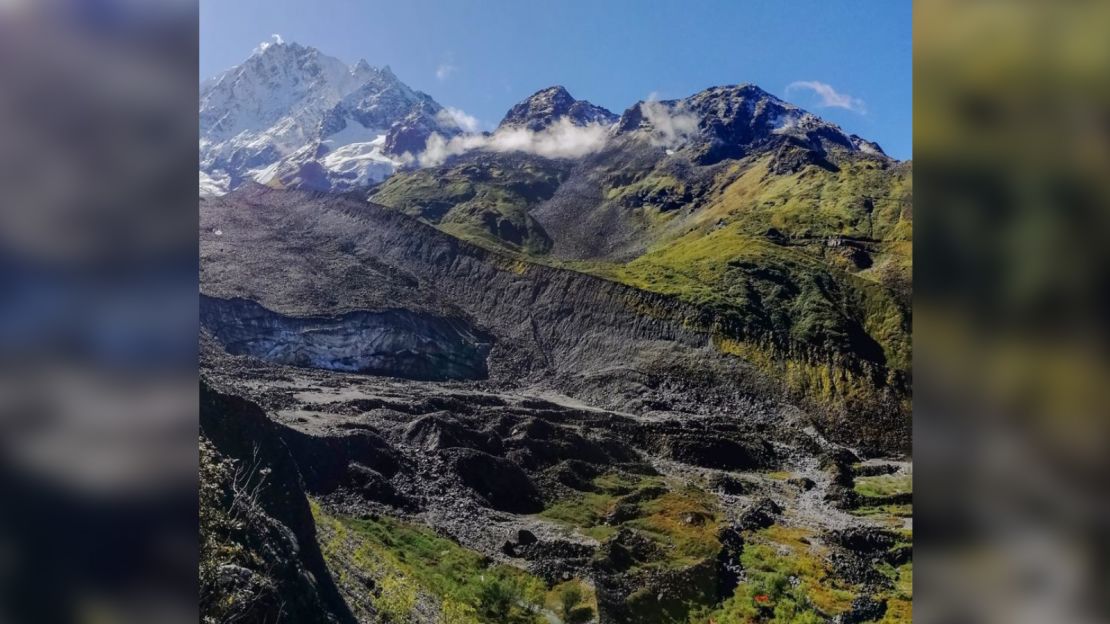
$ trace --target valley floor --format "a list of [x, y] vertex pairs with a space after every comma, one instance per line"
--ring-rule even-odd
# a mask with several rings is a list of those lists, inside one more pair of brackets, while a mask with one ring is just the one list
[[315, 522], [317, 541], [337, 588], [357, 622], [427, 622], [910, 622], [912, 595], [912, 463], [903, 459], [860, 459], [852, 450], [828, 443], [790, 411], [769, 415], [765, 422], [736, 423], [726, 414], [699, 416], [656, 411], [637, 416], [600, 410], [545, 389], [497, 389], [480, 382], [432, 383], [273, 366], [223, 356], [205, 375], [257, 403], [277, 425], [302, 474]]

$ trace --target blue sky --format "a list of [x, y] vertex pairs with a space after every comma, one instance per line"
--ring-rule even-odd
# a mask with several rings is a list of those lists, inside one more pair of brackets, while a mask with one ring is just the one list
[[490, 129], [513, 104], [547, 85], [562, 84], [578, 99], [587, 99], [617, 113], [654, 93], [660, 99], [681, 98], [713, 85], [751, 82], [881, 145], [891, 155], [904, 160], [912, 157], [912, 2], [908, 0], [857, 0], [852, 2], [796, 0], [728, 0], [712, 1], [614, 0], [541, 2], [489, 0], [200, 0], [200, 72], [203, 79], [243, 61], [257, 45], [275, 33], [351, 63], [362, 57], [373, 65], [389, 65], [406, 84], [430, 94], [441, 104], [462, 109]]

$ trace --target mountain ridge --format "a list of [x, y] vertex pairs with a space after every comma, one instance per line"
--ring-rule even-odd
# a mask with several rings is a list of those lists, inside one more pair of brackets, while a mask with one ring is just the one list
[[[375, 68], [362, 58], [350, 66], [309, 46], [279, 40], [260, 44], [244, 62], [202, 82], [200, 104], [202, 192], [207, 195], [223, 193], [249, 179], [281, 187], [299, 187], [341, 192], [377, 184], [396, 172], [417, 165], [433, 134], [445, 140], [468, 135], [452, 114], [427, 94], [407, 87], [388, 67]], [[686, 148], [700, 165], [740, 157], [773, 135], [792, 138], [821, 155], [831, 150], [858, 151], [889, 158], [877, 144], [853, 135], [749, 83], [709, 87], [684, 99], [636, 102], [620, 115], [573, 96], [560, 84], [542, 89], [509, 108], [496, 130], [521, 129], [536, 133], [550, 131], [562, 119], [575, 127], [614, 126], [609, 136], [637, 135], [667, 149]]]
[[910, 293], [912, 258], [912, 163], [893, 160], [876, 147], [752, 85], [709, 88], [682, 100], [641, 102], [625, 111], [600, 149], [575, 160], [477, 150], [453, 156], [439, 166], [401, 172], [372, 191], [369, 199], [425, 220], [454, 236], [534, 262], [566, 267], [720, 311], [744, 329], [720, 345], [786, 381], [790, 391], [812, 408], [908, 419], [910, 390]]
[[457, 122], [433, 98], [402, 83], [388, 67], [374, 68], [363, 59], [350, 66], [313, 48], [294, 43], [278, 42], [260, 45], [247, 60], [206, 82], [201, 91], [200, 120], [200, 168], [211, 178], [227, 178], [227, 188], [233, 188], [247, 179], [280, 184], [298, 183], [326, 190], [345, 190], [381, 181], [405, 162], [404, 154], [422, 151], [430, 133], [451, 137], [461, 132]]
[[568, 119], [573, 125], [584, 126], [592, 124], [609, 125], [617, 121], [618, 116], [604, 108], [593, 104], [585, 100], [577, 100], [561, 85], [555, 85], [538, 91], [510, 108], [498, 125], [498, 129], [520, 127], [536, 132], [547, 129], [561, 119]]
[[[494, 133], [454, 136], [481, 138], [449, 153], [440, 165], [419, 167], [416, 162], [398, 163], [368, 195], [370, 200], [423, 221], [452, 236], [526, 262], [566, 268], [718, 311], [739, 329], [718, 346], [759, 363], [765, 373], [785, 377], [791, 392], [823, 410], [908, 414], [910, 368], [909, 301], [912, 242], [912, 165], [891, 159], [878, 147], [750, 83], [710, 87], [682, 99], [638, 101], [619, 116], [574, 97], [561, 85], [543, 88], [512, 107]], [[400, 83], [388, 68], [376, 70], [363, 61], [350, 68], [297, 44], [270, 44], [251, 59], [295, 57], [342, 88], [344, 70], [358, 83], [319, 119], [327, 137], [341, 135], [349, 125], [378, 124], [375, 105], [385, 102], [387, 112], [408, 106], [397, 127], [414, 128], [415, 140], [435, 140], [439, 126], [422, 124], [438, 106], [430, 97], [406, 89], [381, 90], [381, 83]], [[268, 168], [260, 180], [270, 187], [329, 192], [356, 192], [371, 185], [367, 176], [336, 185], [332, 168], [337, 151], [323, 141], [313, 141]], [[574, 141], [602, 129], [601, 142], [580, 156], [553, 156], [536, 148], [538, 142]], [[378, 135], [371, 146], [383, 154], [388, 136]], [[216, 187], [221, 180], [208, 175], [201, 182]]]

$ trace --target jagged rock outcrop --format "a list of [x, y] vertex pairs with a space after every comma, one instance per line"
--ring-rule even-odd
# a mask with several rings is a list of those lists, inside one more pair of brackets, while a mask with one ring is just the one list
[[658, 146], [685, 151], [698, 165], [710, 165], [726, 159], [739, 159], [755, 151], [771, 149], [784, 144], [790, 139], [819, 155], [835, 152], [865, 152], [875, 157], [886, 158], [877, 145], [848, 134], [836, 126], [774, 96], [753, 84], [712, 87], [684, 99], [674, 100], [639, 102], [624, 112], [617, 124], [617, 135], [633, 135], [647, 140]]
[[226, 483], [207, 483], [203, 486], [224, 490], [216, 499], [237, 522], [229, 526], [226, 534], [207, 535], [202, 521], [201, 540], [213, 539], [214, 545], [202, 552], [214, 557], [217, 568], [212, 586], [202, 589], [201, 616], [219, 613], [245, 621], [301, 621], [354, 622], [354, 618], [336, 589], [316, 541], [315, 526], [298, 467], [281, 438], [281, 427], [273, 423], [257, 405], [241, 397], [220, 391], [202, 379], [200, 390], [200, 426], [202, 441], [212, 444], [220, 458], [236, 461]]
[[609, 125], [617, 122], [618, 116], [604, 108], [583, 100], [577, 100], [560, 84], [539, 91], [512, 107], [499, 124], [498, 128], [524, 128], [536, 132], [544, 130], [564, 119], [577, 126], [584, 126], [592, 124]]

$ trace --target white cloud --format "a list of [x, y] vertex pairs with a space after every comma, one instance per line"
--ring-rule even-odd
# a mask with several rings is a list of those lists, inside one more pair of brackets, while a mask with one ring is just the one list
[[502, 128], [491, 134], [465, 134], [447, 140], [437, 133], [429, 138], [426, 149], [416, 159], [421, 166], [434, 166], [440, 164], [450, 157], [478, 149], [500, 152], [523, 152], [551, 158], [578, 158], [600, 150], [606, 144], [609, 134], [609, 126], [594, 124], [583, 126], [574, 125], [569, 119], [564, 118], [541, 131], [536, 132], [523, 128]]
[[651, 125], [649, 140], [655, 145], [660, 147], [671, 148], [677, 147], [688, 140], [698, 132], [698, 119], [694, 114], [687, 112], [680, 106], [670, 106], [654, 99], [656, 94], [652, 94], [647, 101], [641, 103], [640, 108], [643, 115]]
[[863, 100], [837, 91], [829, 84], [816, 81], [796, 81], [787, 86], [787, 94], [799, 90], [809, 90], [816, 94], [820, 100], [817, 106], [841, 108], [860, 114], [866, 114], [866, 105]]
[[254, 49], [253, 53], [256, 54], [263, 52], [273, 45], [279, 45], [284, 44], [284, 39], [277, 33], [271, 35], [271, 41], [265, 41], [261, 43]]
[[480, 123], [477, 118], [468, 114], [464, 111], [460, 109], [449, 106], [437, 113], [437, 120], [442, 123], [455, 125], [465, 132], [472, 133], [479, 131]]
[[457, 70], [457, 67], [449, 62], [443, 62], [436, 68], [435, 73], [437, 79], [441, 81], [445, 80], [453, 73]]

